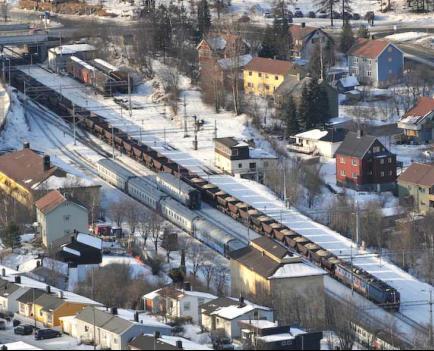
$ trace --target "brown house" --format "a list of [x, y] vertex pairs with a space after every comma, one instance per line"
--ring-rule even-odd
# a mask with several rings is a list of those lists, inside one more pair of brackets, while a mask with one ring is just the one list
[[304, 22], [299, 25], [297, 24], [292, 24], [289, 29], [292, 38], [293, 44], [292, 51], [291, 53], [293, 57], [309, 60], [312, 53], [316, 45], [320, 43], [323, 46], [327, 45], [328, 42], [333, 42], [332, 38], [325, 32], [321, 28], [306, 26]]
[[322, 270], [303, 262], [299, 256], [292, 255], [287, 248], [267, 237], [262, 237], [252, 241], [249, 246], [233, 253], [230, 260], [231, 272], [231, 292], [232, 296], [243, 296], [255, 303], [271, 307], [275, 312], [275, 318], [282, 324], [291, 324], [302, 321], [310, 326], [322, 323], [325, 317], [324, 282], [323, 277], [326, 273]]
[[396, 155], [390, 152], [375, 136], [365, 135], [361, 130], [356, 133], [352, 132], [348, 132], [343, 142], [336, 152], [336, 180], [338, 185], [349, 187], [358, 190], [382, 191], [395, 190], [396, 172]]

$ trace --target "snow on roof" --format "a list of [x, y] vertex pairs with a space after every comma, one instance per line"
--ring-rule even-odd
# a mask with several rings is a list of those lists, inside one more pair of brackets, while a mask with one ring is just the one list
[[321, 269], [309, 265], [304, 263], [289, 263], [291, 264], [286, 264], [279, 268], [277, 270], [269, 279], [289, 278], [293, 278], [311, 276], [326, 275], [327, 273]]
[[86, 234], [80, 233], [77, 236], [76, 240], [81, 243], [88, 245], [100, 250], [102, 249], [102, 240], [94, 236]]
[[295, 137], [304, 139], [315, 140], [319, 140], [328, 134], [328, 131], [324, 130], [316, 129], [312, 129], [314, 130], [310, 130], [300, 133], [296, 134]]
[[228, 320], [232, 320], [245, 314], [255, 310], [255, 309], [259, 309], [267, 311], [271, 311], [271, 309], [267, 307], [254, 304], [248, 301], [245, 301], [245, 306], [240, 308], [238, 299], [230, 298], [230, 299], [234, 300], [234, 304], [230, 306], [225, 307], [221, 307], [211, 313], [211, 315], [215, 315]]
[[65, 246], [65, 247], [62, 248], [63, 251], [70, 253], [76, 256], [81, 256], [81, 253], [78, 251]]
[[145, 299], [152, 300], [159, 296], [159, 293], [160, 289], [153, 291], [144, 295], [143, 298]]
[[[139, 321], [144, 323], [144, 325], [157, 327], [162, 328], [171, 328], [171, 327], [161, 322], [160, 322], [154, 317], [146, 313], [139, 313]], [[118, 314], [117, 316], [123, 319], [130, 321], [134, 321], [134, 315], [135, 311], [131, 310], [123, 309], [118, 309]], [[101, 308], [101, 310], [105, 311], [105, 308]]]
[[340, 79], [339, 81], [341, 82], [342, 86], [346, 88], [351, 87], [355, 87], [360, 85], [356, 77], [356, 76], [351, 75]]
[[71, 60], [80, 64], [85, 68], [89, 70], [94, 71], [95, 69], [95, 68], [79, 58], [75, 56], [71, 56]]
[[71, 45], [65, 45], [59, 46], [51, 49], [49, 50], [57, 54], [62, 54], [71, 55], [78, 52], [93, 51], [97, 50], [94, 46], [87, 44], [73, 44]]
[[97, 58], [93, 60], [95, 61], [95, 62], [109, 69], [110, 70], [114, 71], [118, 71], [118, 68], [111, 64], [101, 59]]
[[278, 323], [267, 320], [242, 320], [238, 322], [240, 322], [248, 324], [256, 328], [263, 329], [269, 328], [273, 328], [278, 326]]
[[[177, 292], [183, 295], [212, 300], [218, 298], [215, 295], [203, 292], [195, 291], [190, 291], [179, 289], [173, 289], [177, 291]], [[161, 288], [157, 290], [153, 291], [143, 296], [143, 298], [150, 299], [154, 299], [154, 298], [159, 296], [160, 294]]]
[[59, 177], [54, 175], [50, 177], [42, 183], [38, 184], [33, 188], [37, 189], [52, 190], [68, 187], [75, 186], [91, 186], [96, 184], [93, 181], [85, 177], [79, 177], [75, 175], [67, 173], [66, 177]]
[[43, 350], [32, 345], [26, 343], [22, 341], [17, 341], [19, 342], [15, 342], [4, 344], [0, 344], [0, 347], [6, 347], [6, 350]]
[[226, 46], [227, 43], [225, 39], [221, 36], [214, 36], [216, 37], [211, 37], [207, 38], [207, 41], [210, 46], [213, 50], [223, 50]]
[[[199, 344], [182, 337], [161, 335], [159, 339], [173, 346], [176, 346], [177, 341], [182, 341], [182, 349], [185, 350], [212, 350], [212, 349], [204, 345]], [[154, 337], [154, 335], [150, 334], [145, 334], [145, 336], [150, 336]]]
[[245, 54], [247, 55], [243, 55], [236, 57], [238, 58], [227, 58], [218, 60], [218, 63], [223, 70], [225, 70], [233, 68], [238, 68], [243, 67], [249, 63], [253, 58], [250, 54]]
[[254, 148], [250, 148], [249, 151], [250, 158], [261, 159], [276, 159], [278, 158], [274, 155], [262, 149]]

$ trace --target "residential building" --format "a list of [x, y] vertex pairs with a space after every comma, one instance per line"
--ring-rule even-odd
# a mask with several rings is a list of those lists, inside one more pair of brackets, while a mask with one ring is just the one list
[[160, 314], [172, 319], [179, 318], [189, 318], [195, 324], [200, 324], [200, 310], [199, 306], [216, 298], [214, 295], [206, 293], [194, 291], [191, 291], [189, 283], [188, 282], [183, 290], [172, 287], [166, 287], [147, 294], [143, 296], [144, 302], [145, 310], [154, 314]]
[[243, 141], [239, 141], [232, 137], [214, 138], [215, 146], [215, 165], [224, 172], [239, 177], [258, 181], [262, 183], [266, 172], [269, 169], [274, 169], [277, 165], [277, 157], [274, 156], [260, 149], [249, 148], [249, 144]]
[[54, 175], [59, 177], [66, 176], [66, 173], [57, 167], [52, 165], [48, 155], [42, 156], [29, 148], [29, 144], [25, 144], [22, 150], [5, 154], [0, 156], [0, 190], [12, 197], [19, 203], [29, 209], [31, 209], [35, 200], [37, 200], [39, 195], [35, 189], [38, 185]]
[[357, 79], [357, 77], [353, 75], [349, 75], [349, 76], [344, 77], [336, 81], [336, 88], [338, 92], [342, 94], [355, 90], [360, 84]]
[[292, 57], [296, 58], [300, 58], [304, 60], [309, 61], [313, 52], [314, 52], [316, 46], [321, 43], [324, 48], [328, 43], [333, 44], [333, 39], [325, 32], [321, 28], [307, 26], [304, 22], [300, 24], [291, 24], [289, 30], [292, 40], [293, 44], [291, 54]]
[[161, 335], [171, 335], [171, 327], [158, 322], [146, 323], [143, 324], [136, 321], [131, 321], [117, 315], [117, 309], [113, 307], [111, 313], [92, 307], [86, 307], [76, 314], [75, 317], [62, 319], [62, 330], [77, 339], [83, 342], [91, 342], [95, 341], [96, 345], [102, 349], [120, 350], [124, 350], [128, 349], [128, 343], [134, 338], [144, 334], [153, 334], [157, 331]]
[[398, 190], [400, 201], [408, 205], [414, 206], [415, 210], [423, 214], [427, 213], [434, 208], [434, 164], [412, 163], [405, 171], [401, 173], [397, 180], [398, 186]]
[[318, 155], [329, 158], [334, 158], [337, 150], [342, 143], [346, 135], [347, 131], [346, 129], [336, 128], [331, 128], [326, 130], [314, 129], [299, 133], [291, 137], [295, 142], [290, 144], [287, 146], [288, 150], [298, 152], [309, 154]]
[[[253, 302], [273, 308], [275, 312], [275, 319], [282, 324], [293, 324], [298, 322], [301, 314], [308, 318], [314, 314], [319, 321], [325, 321], [325, 310], [324, 279], [325, 271], [302, 261], [300, 256], [291, 254], [285, 246], [266, 237], [261, 237], [252, 241], [247, 247], [232, 253], [230, 262], [231, 272], [231, 295], [236, 296], [242, 295]], [[297, 309], [298, 314], [294, 313]]]
[[18, 298], [17, 297], [18, 309], [18, 313], [22, 316], [28, 318], [34, 318], [33, 311], [33, 302], [42, 295], [46, 293], [44, 290], [36, 288], [29, 288], [27, 291]]
[[[37, 267], [30, 271], [24, 274], [30, 278], [31, 278], [62, 290], [68, 290], [68, 276], [61, 273], [57, 271], [51, 267], [47, 267], [37, 263]], [[43, 261], [38, 261], [41, 262]]]
[[338, 185], [352, 188], [357, 190], [372, 191], [377, 191], [394, 190], [397, 173], [396, 170], [397, 166], [396, 155], [390, 152], [376, 137], [364, 134], [360, 129], [357, 133], [353, 132], [348, 132], [343, 142], [336, 152], [336, 181]]
[[268, 58], [255, 57], [243, 68], [243, 81], [245, 93], [261, 96], [269, 97], [273, 97], [276, 90], [282, 84], [286, 77], [290, 75], [297, 76], [300, 72], [296, 65], [288, 61], [276, 60]]
[[359, 38], [353, 46], [349, 50], [347, 54], [348, 58], [349, 72], [356, 77], [360, 83], [365, 84], [380, 88], [385, 88], [392, 84], [400, 81], [403, 75], [404, 67], [404, 54], [398, 47], [386, 40], [372, 40]]
[[288, 326], [279, 326], [278, 323], [264, 320], [243, 320], [238, 322], [242, 330], [242, 340], [244, 345], [251, 345], [257, 350], [317, 350], [321, 349], [321, 340], [323, 336], [323, 332], [309, 332]]
[[48, 67], [56, 72], [66, 70], [66, 64], [68, 60], [71, 56], [76, 56], [82, 60], [87, 61], [95, 58], [96, 50], [94, 46], [87, 44], [74, 44], [70, 45], [64, 45], [48, 49]]
[[0, 279], [0, 310], [3, 312], [9, 312], [14, 313], [18, 312], [18, 304], [17, 299], [25, 293], [28, 289], [21, 286], [15, 283], [2, 279]]
[[100, 264], [102, 261], [102, 240], [95, 236], [75, 231], [70, 237], [66, 237], [52, 244], [55, 249], [55, 257], [60, 261], [68, 263], [70, 267], [76, 267], [80, 265], [92, 265]]
[[198, 344], [190, 340], [186, 339], [182, 337], [172, 336], [159, 335], [159, 333], [155, 333], [158, 335], [152, 335], [148, 334], [139, 336], [132, 339], [128, 344], [128, 349], [131, 350], [213, 350], [208, 347], [204, 345]]
[[431, 143], [434, 139], [433, 121], [434, 115], [434, 98], [425, 96], [418, 99], [417, 103], [409, 110], [404, 114], [398, 123], [398, 127], [403, 130], [403, 140], [406, 142], [411, 142], [420, 144]]
[[238, 299], [227, 297], [220, 297], [200, 306], [201, 310], [201, 324], [203, 328], [212, 333], [218, 333], [232, 339], [236, 339], [241, 337], [241, 329], [237, 321], [243, 320], [256, 319], [273, 321], [273, 310], [267, 307], [254, 304], [246, 300], [242, 296]]
[[60, 317], [75, 315], [80, 311], [87, 306], [87, 304], [75, 302], [68, 301], [63, 298], [63, 293], [60, 293], [56, 296], [52, 294], [46, 293], [34, 300], [33, 305], [35, 319], [40, 322], [45, 326], [49, 327], [53, 327], [60, 326]]
[[43, 243], [47, 248], [51, 248], [54, 241], [72, 234], [76, 231], [84, 233], [88, 232], [88, 210], [83, 206], [75, 202], [69, 200], [57, 190], [54, 190], [35, 202], [36, 211], [39, 228]]
[[[301, 78], [301, 75], [295, 76], [291, 75], [286, 77], [282, 84], [277, 88], [274, 95], [274, 99], [275, 103], [278, 108], [282, 108], [285, 104], [290, 95], [297, 106], [301, 103], [302, 99], [303, 88], [311, 82], [313, 78], [309, 77]], [[327, 113], [330, 118], [339, 116], [338, 95], [338, 91], [324, 80], [319, 82], [320, 88], [326, 93], [328, 100], [328, 109]]]

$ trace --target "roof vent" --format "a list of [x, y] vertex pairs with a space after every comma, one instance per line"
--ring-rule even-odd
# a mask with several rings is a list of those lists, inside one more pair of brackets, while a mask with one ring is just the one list
[[51, 286], [47, 285], [46, 288], [46, 292], [47, 294], [51, 294]]
[[363, 137], [364, 135], [364, 133], [362, 129], [358, 129], [357, 132], [357, 138], [359, 138], [359, 139]]
[[155, 331], [154, 336], [155, 339], [159, 339], [161, 335], [160, 332], [161, 331]]
[[23, 145], [23, 149], [30, 149], [30, 143], [28, 142], [24, 142]]
[[302, 22], [301, 25], [302, 28], [305, 28], [306, 27], [306, 23], [304, 22]]
[[118, 314], [118, 310], [117, 307], [113, 307], [111, 308], [111, 312], [113, 315], [117, 315]]
[[239, 301], [239, 308], [242, 308], [246, 306], [245, 302], [244, 301], [244, 297], [241, 295], [240, 294]]
[[183, 349], [182, 344], [182, 340], [177, 340], [176, 343], [176, 347], [178, 350], [182, 350]]
[[44, 171], [48, 171], [50, 169], [51, 165], [50, 156], [48, 155], [44, 155], [43, 158], [43, 165]]
[[21, 276], [15, 276], [15, 279], [14, 280], [16, 284], [21, 284]]

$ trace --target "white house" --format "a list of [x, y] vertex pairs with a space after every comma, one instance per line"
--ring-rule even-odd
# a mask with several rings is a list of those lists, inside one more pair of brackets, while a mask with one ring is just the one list
[[330, 158], [334, 158], [336, 151], [342, 143], [346, 135], [346, 131], [342, 129], [328, 129], [326, 130], [314, 129], [291, 136], [292, 139], [296, 139], [294, 143], [288, 145], [288, 150], [302, 153], [318, 155]]
[[57, 190], [53, 190], [37, 201], [35, 203], [37, 219], [43, 243], [48, 248], [50, 248], [53, 242], [66, 236], [72, 234], [75, 230], [82, 233], [88, 233], [88, 211], [85, 207], [74, 202], [70, 201]]
[[220, 297], [205, 304], [201, 305], [202, 327], [209, 331], [220, 331], [228, 337], [233, 339], [241, 337], [241, 330], [238, 321], [245, 320], [264, 320], [273, 321], [274, 315], [272, 309], [245, 301], [241, 296], [239, 299], [224, 297]]
[[166, 287], [150, 293], [143, 296], [145, 309], [149, 312], [156, 314], [163, 314], [167, 317], [175, 318], [190, 317], [194, 324], [200, 324], [200, 305], [201, 305], [217, 298], [217, 297], [211, 294], [189, 290], [189, 286], [185, 290], [178, 289], [171, 287]]
[[15, 313], [19, 311], [18, 303], [17, 299], [24, 294], [30, 289], [13, 283], [6, 280], [0, 279], [0, 310], [3, 312], [10, 312]]
[[86, 307], [73, 317], [68, 316], [60, 318], [63, 331], [73, 337], [85, 342], [95, 342], [101, 349], [122, 350], [128, 349], [128, 343], [135, 337], [145, 334], [152, 334], [157, 331], [162, 335], [171, 335], [171, 327], [155, 321], [151, 323], [140, 323], [136, 321], [131, 321], [117, 314], [117, 309], [112, 308], [112, 312], [107, 312], [97, 308], [91, 307]]

